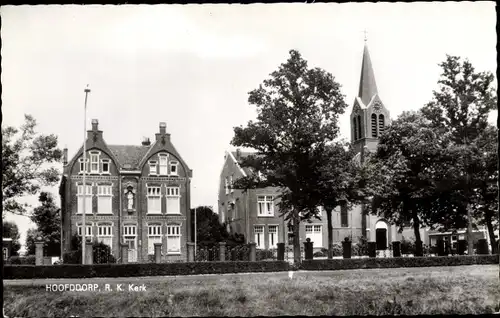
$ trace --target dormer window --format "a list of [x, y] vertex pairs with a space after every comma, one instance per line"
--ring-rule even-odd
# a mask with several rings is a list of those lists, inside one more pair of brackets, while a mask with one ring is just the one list
[[91, 152], [90, 155], [90, 163], [91, 173], [99, 173], [99, 157], [100, 153], [98, 152]]
[[170, 174], [173, 175], [178, 175], [178, 162], [176, 161], [171, 161], [170, 164]]
[[168, 155], [164, 154], [160, 154], [162, 155], [159, 155], [159, 174], [162, 175], [167, 175], [168, 173]]
[[102, 173], [105, 174], [109, 174], [110, 172], [110, 160], [108, 159], [103, 159], [102, 161], [101, 159], [102, 165]]
[[83, 159], [79, 159], [80, 167], [80, 173], [83, 173], [84, 171], [88, 172], [88, 167], [89, 159], [86, 159], [85, 166], [84, 163]]
[[156, 175], [157, 173], [157, 162], [155, 161], [149, 161], [150, 172], [148, 173], [151, 175]]

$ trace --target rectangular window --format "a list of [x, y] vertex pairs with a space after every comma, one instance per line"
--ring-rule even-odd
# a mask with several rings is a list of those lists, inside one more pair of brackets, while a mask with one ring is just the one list
[[161, 214], [161, 189], [158, 185], [158, 187], [148, 187], [147, 190], [147, 200], [148, 214]]
[[111, 214], [112, 212], [112, 186], [110, 185], [99, 185], [98, 188], [98, 213]]
[[225, 177], [225, 193], [226, 195], [229, 194], [229, 184], [228, 179], [229, 178]]
[[105, 174], [109, 174], [110, 172], [110, 160], [106, 159], [102, 160], [101, 159], [102, 165], [102, 173]]
[[155, 161], [150, 161], [149, 164], [150, 171], [149, 174], [152, 175], [156, 175], [157, 173], [157, 162]]
[[278, 238], [278, 226], [276, 225], [269, 225], [268, 228], [268, 238], [269, 248], [277, 248]]
[[[88, 185], [86, 186], [85, 207], [85, 213], [88, 214], [92, 214], [92, 186]], [[84, 206], [83, 185], [78, 185], [77, 192], [77, 213], [82, 214], [80, 213], [83, 213]]]
[[347, 227], [349, 226], [348, 217], [348, 213], [347, 206], [343, 205], [342, 204], [340, 216], [341, 216], [341, 227]]
[[91, 172], [92, 173], [99, 173], [99, 154], [97, 153], [90, 153]]
[[322, 247], [322, 225], [306, 225], [305, 228], [306, 235], [306, 239], [309, 238], [313, 244], [314, 242], [313, 247]]
[[254, 239], [256, 244], [256, 248], [264, 248], [264, 226], [257, 225], [255, 226], [254, 227]]
[[125, 225], [123, 228], [124, 232], [123, 233], [124, 236], [136, 236], [136, 226], [134, 225]]
[[80, 167], [80, 173], [83, 173], [84, 171], [88, 172], [88, 169], [89, 159], [84, 160], [86, 161], [85, 167], [84, 169], [84, 164], [83, 159], [79, 159]]
[[258, 212], [258, 216], [273, 216], [274, 214], [273, 197], [271, 196], [258, 196], [258, 207], [257, 205]]
[[111, 248], [112, 248], [112, 226], [110, 225], [99, 225], [98, 228], [97, 238], [99, 242], [101, 242], [107, 245]]
[[162, 240], [161, 225], [149, 225], [148, 228], [148, 254], [150, 255], [154, 254], [154, 244], [157, 243], [162, 243]]
[[176, 161], [171, 161], [170, 164], [170, 175], [178, 175], [178, 162]]
[[167, 175], [168, 163], [168, 156], [164, 155], [159, 155], [159, 174], [162, 175]]
[[167, 253], [172, 254], [176, 254], [181, 252], [180, 248], [181, 244], [181, 235], [180, 226], [178, 225], [167, 225]]
[[233, 184], [233, 176], [231, 176], [233, 175], [229, 176], [229, 184], [230, 192], [233, 193], [234, 191], [232, 184]]
[[[87, 225], [86, 227], [86, 231], [85, 236], [86, 234], [86, 240], [91, 241], [92, 241], [92, 225]], [[80, 225], [77, 226], [78, 236], [82, 236], [82, 226]]]
[[3, 257], [4, 261], [8, 259], [8, 249], [7, 247], [3, 247]]
[[167, 187], [167, 198], [166, 196], [167, 204], [167, 214], [180, 214], [180, 202], [179, 187]]

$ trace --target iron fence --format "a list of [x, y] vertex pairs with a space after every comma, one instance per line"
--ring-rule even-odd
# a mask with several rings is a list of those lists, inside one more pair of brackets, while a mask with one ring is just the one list
[[248, 246], [244, 245], [238, 245], [240, 246], [235, 246], [226, 248], [225, 259], [227, 261], [249, 261], [250, 259], [250, 249]]
[[210, 247], [198, 247], [196, 253], [195, 257], [195, 261], [199, 262], [218, 261], [220, 260], [220, 248], [217, 246], [214, 246]]

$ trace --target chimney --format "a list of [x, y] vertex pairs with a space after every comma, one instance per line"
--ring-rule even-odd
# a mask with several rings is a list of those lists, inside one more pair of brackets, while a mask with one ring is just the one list
[[68, 163], [68, 149], [65, 147], [63, 150], [63, 165], [67, 165]]
[[160, 134], [166, 134], [166, 123], [164, 122], [160, 122], [159, 126], [160, 130]]
[[239, 162], [241, 155], [241, 153], [240, 148], [237, 148], [236, 151], [236, 158]]
[[101, 139], [102, 139], [102, 131], [98, 130], [98, 121], [97, 119], [93, 119], [91, 120], [92, 130], [87, 130], [87, 139], [95, 143], [96, 142]]
[[92, 119], [92, 131], [98, 131], [98, 120], [96, 119]]
[[150, 146], [151, 144], [150, 139], [146, 137], [144, 137], [142, 143], [143, 146]]

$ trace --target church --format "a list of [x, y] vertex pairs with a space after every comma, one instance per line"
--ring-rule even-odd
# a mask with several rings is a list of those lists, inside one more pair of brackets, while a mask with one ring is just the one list
[[[248, 154], [237, 149], [236, 151], [226, 151], [219, 181], [218, 208], [220, 222], [227, 224], [228, 230], [234, 233], [243, 234], [247, 243], [253, 242], [257, 244], [257, 248], [264, 249], [275, 248], [277, 243], [283, 242], [287, 245], [292, 245], [292, 234], [289, 230], [283, 217], [279, 216], [279, 212], [277, 207], [279, 190], [271, 187], [259, 189], [252, 189], [245, 192], [235, 189], [231, 189], [230, 184], [235, 180], [253, 173], [247, 168], [242, 168], [239, 164], [240, 160]], [[390, 122], [390, 112], [385, 106], [378, 92], [374, 73], [367, 44], [365, 43], [361, 67], [360, 83], [358, 95], [354, 101], [350, 117], [351, 133], [351, 141], [357, 153], [354, 159], [360, 161], [363, 157], [363, 152], [376, 150], [379, 137]], [[361, 237], [365, 237], [370, 241], [376, 242], [379, 250], [387, 249], [393, 241], [414, 238], [414, 232], [412, 228], [404, 229], [402, 233], [398, 233], [396, 226], [377, 216], [362, 214], [363, 206], [359, 205], [349, 210], [341, 206], [332, 211], [333, 239], [334, 243], [343, 241], [346, 237], [350, 237], [354, 243]], [[299, 233], [300, 241], [304, 242], [308, 237], [312, 241], [315, 250], [328, 247], [328, 236], [326, 214], [320, 209], [321, 220], [312, 219], [312, 223], [301, 223]], [[423, 244], [428, 244], [427, 229], [421, 229], [420, 234]]]

